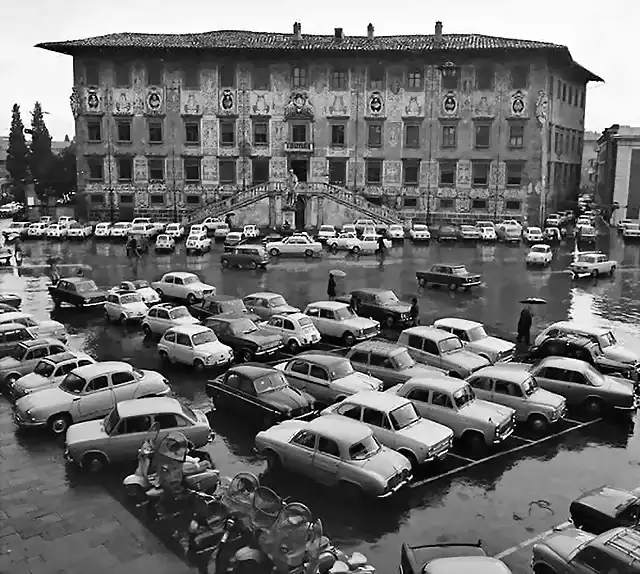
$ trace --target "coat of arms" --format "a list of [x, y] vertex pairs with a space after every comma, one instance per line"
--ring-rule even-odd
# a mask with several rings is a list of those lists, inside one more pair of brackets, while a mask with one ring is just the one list
[[453, 92], [449, 92], [443, 97], [442, 107], [445, 114], [449, 115], [453, 115], [457, 112], [458, 108], [458, 102], [456, 97]]
[[378, 92], [371, 93], [369, 105], [370, 111], [374, 114], [380, 114], [383, 108], [383, 104], [381, 94]]
[[96, 111], [100, 106], [100, 101], [96, 89], [89, 89], [87, 97], [87, 105], [89, 110]]
[[523, 114], [525, 110], [525, 104], [524, 95], [522, 91], [519, 90], [512, 95], [511, 107], [512, 115], [519, 116]]
[[233, 109], [234, 103], [232, 91], [227, 89], [223, 91], [221, 102], [221, 106], [224, 111], [229, 111]]

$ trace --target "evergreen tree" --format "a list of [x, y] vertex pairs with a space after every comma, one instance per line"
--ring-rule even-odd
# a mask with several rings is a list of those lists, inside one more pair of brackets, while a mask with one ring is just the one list
[[24, 132], [24, 126], [21, 117], [19, 104], [14, 104], [12, 111], [12, 117], [6, 163], [6, 167], [10, 175], [10, 180], [15, 201], [25, 202], [25, 189], [30, 177], [29, 168], [29, 150], [26, 143]]
[[50, 175], [54, 167], [55, 159], [51, 147], [51, 137], [44, 121], [44, 115], [40, 103], [36, 102], [33, 109], [31, 122], [30, 167], [31, 174], [33, 178], [35, 191], [40, 200], [46, 202], [51, 188]]
[[53, 156], [52, 168], [47, 177], [50, 194], [58, 198], [69, 198], [75, 195], [77, 187], [76, 147], [74, 141], [71, 145], [65, 148]]

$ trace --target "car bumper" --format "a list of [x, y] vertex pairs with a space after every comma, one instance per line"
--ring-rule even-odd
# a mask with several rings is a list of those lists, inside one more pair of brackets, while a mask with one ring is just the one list
[[46, 426], [46, 421], [35, 421], [27, 419], [24, 415], [19, 414], [18, 412], [14, 411], [13, 416], [14, 423], [20, 428], [42, 428]]
[[214, 368], [222, 366], [224, 366], [231, 363], [234, 359], [233, 355], [232, 355], [228, 357], [224, 357], [215, 361], [210, 361], [205, 362], [205, 367], [208, 368]]
[[481, 285], [481, 281], [479, 280], [474, 280], [474, 281], [462, 283], [458, 286], [464, 288], [472, 287], [476, 287]]
[[365, 341], [373, 338], [379, 335], [380, 331], [378, 329], [377, 331], [370, 333], [365, 333], [358, 335], [355, 337], [356, 341]]
[[83, 307], [95, 307], [104, 306], [104, 305], [106, 301], [102, 300], [100, 301], [83, 301], [82, 304]]
[[280, 345], [280, 346], [268, 349], [263, 350], [261, 349], [253, 353], [256, 358], [258, 358], [271, 357], [281, 350], [283, 347], [283, 345]]
[[413, 476], [411, 473], [408, 477], [403, 480], [397, 485], [392, 489], [378, 496], [377, 498], [382, 499], [390, 497], [401, 489], [405, 487], [410, 483], [413, 478]]
[[494, 445], [498, 445], [502, 443], [508, 439], [514, 432], [515, 428], [514, 430], [515, 425], [512, 425], [509, 429], [502, 433], [501, 433], [493, 438], [492, 442]]

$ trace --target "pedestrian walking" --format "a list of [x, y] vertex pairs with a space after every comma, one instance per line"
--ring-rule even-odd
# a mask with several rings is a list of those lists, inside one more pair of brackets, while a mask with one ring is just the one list
[[517, 342], [526, 345], [528, 348], [530, 345], [530, 334], [533, 318], [533, 314], [531, 310], [531, 306], [527, 304], [522, 310], [519, 319], [517, 327]]
[[350, 300], [350, 306], [353, 311], [357, 314], [358, 312], [359, 302], [357, 298], [354, 294], [352, 294]]
[[334, 300], [336, 296], [336, 282], [334, 276], [330, 272], [329, 276], [327, 288], [327, 293], [329, 300]]
[[384, 237], [380, 235], [377, 240], [377, 245], [378, 247], [376, 253], [381, 257], [383, 257], [385, 253], [385, 249], [386, 249]]
[[417, 298], [413, 297], [411, 301], [411, 306], [409, 315], [413, 326], [419, 326], [419, 307]]

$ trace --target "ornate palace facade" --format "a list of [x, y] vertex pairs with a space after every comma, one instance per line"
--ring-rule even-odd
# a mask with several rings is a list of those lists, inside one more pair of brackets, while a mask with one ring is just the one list
[[363, 36], [347, 36], [339, 27], [329, 36], [305, 35], [297, 22], [291, 34], [226, 31], [179, 35], [117, 34], [79, 40], [38, 45], [45, 49], [74, 56], [74, 84], [71, 101], [76, 127], [79, 174], [78, 188], [91, 210], [190, 210], [266, 182], [282, 182], [292, 168], [302, 183], [329, 183], [357, 192], [373, 203], [399, 209], [405, 216], [423, 218], [467, 216], [480, 219], [537, 214], [541, 206], [579, 182], [586, 84], [601, 79], [575, 63], [566, 47], [542, 42], [514, 40], [477, 35], [444, 34], [439, 21], [432, 35], [377, 37], [371, 24]]

